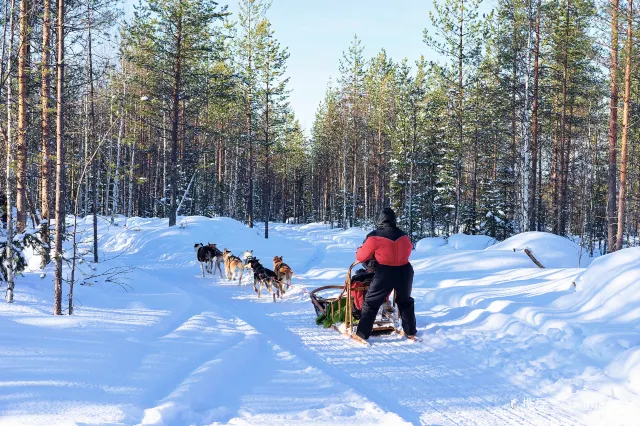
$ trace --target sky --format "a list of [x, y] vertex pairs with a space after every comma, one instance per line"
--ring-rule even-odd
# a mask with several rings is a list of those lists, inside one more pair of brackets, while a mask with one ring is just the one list
[[[288, 70], [291, 106], [305, 131], [308, 135], [318, 106], [323, 99], [329, 81], [338, 77], [339, 62], [343, 52], [347, 51], [355, 34], [362, 40], [365, 58], [374, 57], [383, 47], [394, 61], [399, 62], [406, 57], [412, 65], [423, 53], [428, 60], [437, 60], [432, 50], [423, 43], [423, 29], [429, 25], [429, 11], [433, 9], [433, 0], [323, 0], [272, 0], [272, 4], [266, 16], [272, 23], [276, 38], [289, 50]], [[219, 5], [229, 5], [228, 11], [234, 14], [238, 12], [238, 0], [219, 0]], [[126, 14], [130, 15], [134, 0], [124, 0]]]
[[[423, 53], [427, 59], [434, 60], [433, 53], [423, 42], [423, 31], [429, 22], [429, 12], [433, 7], [433, 0], [326, 0], [322, 1], [304, 0], [274, 0], [266, 16], [272, 23], [276, 38], [289, 49], [288, 71], [291, 107], [308, 135], [318, 106], [323, 99], [329, 80], [338, 78], [339, 62], [343, 52], [348, 50], [355, 34], [362, 40], [365, 58], [374, 57], [383, 47], [393, 60], [399, 62], [406, 56], [412, 64]], [[238, 10], [238, 1], [229, 1], [229, 11], [235, 14]]]

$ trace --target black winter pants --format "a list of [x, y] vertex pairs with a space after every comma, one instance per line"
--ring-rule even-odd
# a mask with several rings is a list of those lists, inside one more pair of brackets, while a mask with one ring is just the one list
[[357, 328], [357, 335], [364, 339], [368, 339], [371, 333], [377, 312], [391, 290], [396, 290], [396, 301], [402, 321], [403, 330], [406, 335], [416, 335], [416, 321], [414, 307], [414, 300], [411, 295], [414, 272], [410, 262], [405, 265], [401, 266], [394, 266], [378, 265], [374, 278], [366, 294], [359, 322]]

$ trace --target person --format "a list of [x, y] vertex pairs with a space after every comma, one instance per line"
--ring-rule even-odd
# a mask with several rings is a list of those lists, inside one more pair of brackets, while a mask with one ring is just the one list
[[408, 337], [416, 336], [416, 322], [414, 304], [414, 300], [411, 295], [414, 272], [409, 260], [412, 249], [412, 244], [408, 236], [396, 226], [396, 214], [391, 208], [387, 207], [380, 212], [377, 223], [377, 229], [368, 234], [362, 246], [358, 248], [356, 255], [357, 261], [366, 262], [374, 258], [378, 263], [375, 275], [366, 294], [356, 333], [361, 339], [367, 340], [371, 334], [377, 313], [390, 291], [395, 289], [396, 295], [396, 301], [402, 321], [403, 333]]

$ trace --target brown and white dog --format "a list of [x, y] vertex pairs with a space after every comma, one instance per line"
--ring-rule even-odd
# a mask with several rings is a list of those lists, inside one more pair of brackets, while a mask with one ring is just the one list
[[275, 256], [273, 259], [274, 267], [274, 271], [278, 280], [284, 282], [287, 286], [288, 289], [291, 285], [291, 279], [293, 275], [293, 272], [289, 266], [283, 262], [283, 256]]
[[226, 275], [228, 280], [234, 280], [237, 274], [239, 274], [238, 285], [240, 285], [242, 280], [243, 270], [244, 272], [244, 266], [240, 258], [233, 255], [230, 251], [225, 248], [223, 253], [223, 257]]
[[212, 260], [213, 270], [211, 273], [215, 275], [216, 270], [218, 270], [220, 274], [220, 277], [223, 278], [222, 269], [222, 265], [224, 261], [223, 257], [223, 253], [218, 249], [216, 244], [212, 244], [210, 243], [206, 246], [213, 250], [213, 254], [214, 256]]
[[259, 298], [261, 297], [262, 288], [263, 284], [272, 295], [274, 303], [276, 300], [276, 296], [281, 299], [285, 292], [283, 284], [280, 280], [278, 280], [274, 271], [264, 268], [256, 258], [252, 258], [249, 262], [250, 266], [254, 273], [254, 291], [257, 293]]
[[214, 251], [210, 246], [205, 246], [201, 243], [194, 244], [194, 249], [197, 255], [197, 259], [200, 264], [201, 269], [203, 278], [205, 277], [205, 268], [207, 273], [212, 273], [211, 271], [213, 262], [213, 258], [215, 257]]

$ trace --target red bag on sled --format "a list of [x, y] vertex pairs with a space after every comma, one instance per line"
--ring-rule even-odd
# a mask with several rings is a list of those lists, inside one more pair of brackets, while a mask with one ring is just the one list
[[[365, 297], [365, 290], [355, 290], [358, 288], [362, 288], [365, 284], [361, 282], [357, 281], [352, 281], [351, 286], [351, 290], [354, 306], [356, 310], [361, 311], [364, 303]], [[391, 292], [386, 296], [386, 301], [388, 303]]]
[[364, 302], [365, 294], [365, 290], [355, 290], [355, 289], [364, 285], [362, 282], [355, 281], [351, 283], [351, 291], [353, 299], [355, 309], [359, 311], [361, 310]]

